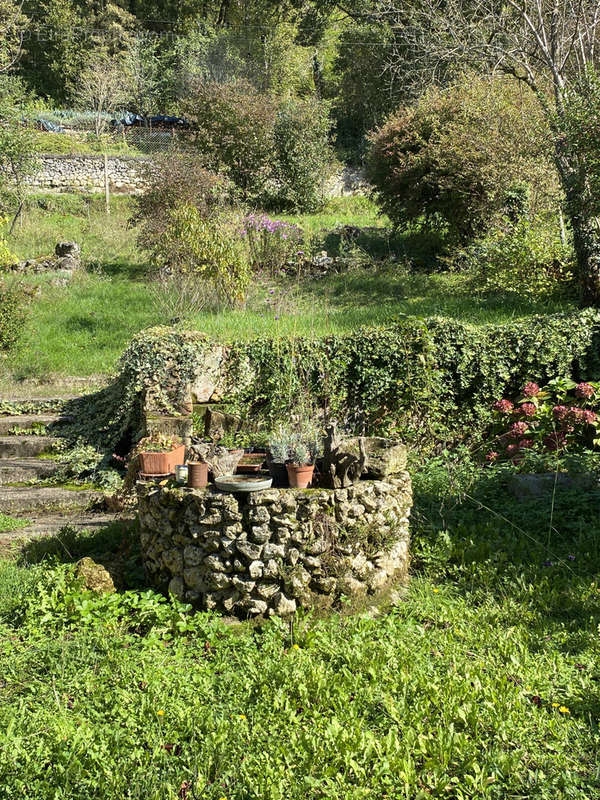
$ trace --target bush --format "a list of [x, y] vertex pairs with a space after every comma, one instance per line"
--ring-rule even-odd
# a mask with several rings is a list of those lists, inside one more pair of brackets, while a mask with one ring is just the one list
[[511, 204], [515, 188], [527, 186], [529, 208], [534, 211], [552, 206], [558, 197], [557, 180], [547, 148], [551, 139], [535, 100], [504, 79], [487, 80], [470, 76], [447, 89], [433, 88], [427, 91], [414, 106], [403, 107], [370, 137], [371, 148], [367, 162], [367, 172], [378, 202], [396, 225], [416, 221], [446, 227], [451, 239], [465, 243], [488, 229]]
[[572, 249], [561, 241], [557, 223], [553, 226], [546, 220], [539, 218], [532, 220], [523, 218], [513, 225], [508, 222], [502, 227], [497, 228], [485, 237], [477, 240], [466, 248], [455, 251], [446, 261], [451, 269], [466, 270], [472, 274], [474, 291], [513, 291], [519, 294], [534, 297], [549, 295], [557, 291], [570, 289], [574, 284]]
[[258, 91], [248, 83], [240, 82], [223, 84], [199, 82], [190, 92], [190, 98], [184, 105], [184, 112], [196, 130], [196, 144], [208, 167], [216, 172], [224, 172], [240, 190], [242, 199], [251, 202], [258, 202], [268, 194], [268, 188], [274, 156], [273, 130], [276, 116], [276, 106], [274, 100]]
[[21, 335], [26, 316], [25, 309], [27, 297], [23, 289], [17, 284], [10, 284], [5, 281], [0, 281], [0, 351], [7, 351], [13, 349]]
[[516, 464], [532, 453], [539, 455], [554, 454], [559, 457], [568, 454], [580, 453], [596, 448], [600, 441], [597, 437], [600, 383], [594, 382], [575, 382], [569, 379], [554, 379], [541, 389], [534, 381], [527, 381], [515, 403], [505, 398], [496, 401], [493, 406], [495, 413], [495, 434], [491, 444], [492, 449], [487, 453], [486, 459], [490, 464], [500, 460], [509, 460]]
[[327, 107], [313, 98], [304, 100], [286, 101], [279, 109], [275, 120], [274, 131], [277, 189], [273, 202], [279, 207], [295, 212], [299, 211], [310, 212], [318, 210], [323, 204], [323, 183], [332, 159], [332, 154], [328, 139], [330, 124]]
[[[214, 298], [215, 304], [233, 306], [243, 302], [249, 282], [249, 269], [233, 235], [227, 228], [224, 220], [206, 221], [196, 207], [183, 205], [171, 211], [168, 225], [158, 238], [152, 252], [153, 260], [161, 277], [167, 280], [172, 277], [175, 282], [180, 278], [185, 282], [195, 280], [201, 288], [202, 303], [206, 304], [206, 298]], [[189, 315], [198, 309], [190, 308]]]
[[210, 170], [224, 174], [232, 180], [244, 202], [264, 206], [285, 208], [297, 211], [313, 211], [322, 204], [322, 183], [332, 155], [328, 142], [329, 121], [326, 106], [314, 99], [278, 101], [258, 91], [245, 81], [227, 84], [198, 83], [184, 109], [196, 129], [196, 144]]
[[196, 155], [183, 153], [177, 154], [173, 153], [156, 157], [148, 174], [148, 188], [137, 200], [137, 207], [133, 221], [142, 226], [138, 238], [139, 244], [146, 249], [152, 249], [171, 223], [171, 211], [183, 205], [195, 208], [202, 219], [208, 220], [215, 216], [229, 201], [229, 187], [223, 178], [207, 170]]

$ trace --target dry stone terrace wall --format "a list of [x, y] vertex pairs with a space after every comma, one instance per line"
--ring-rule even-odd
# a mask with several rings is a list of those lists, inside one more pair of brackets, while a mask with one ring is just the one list
[[350, 597], [384, 593], [393, 583], [407, 578], [409, 550], [409, 516], [412, 503], [411, 481], [406, 471], [384, 481], [362, 481], [346, 489], [273, 489], [248, 495], [224, 493], [210, 487], [206, 489], [171, 488], [143, 482], [137, 483], [142, 555], [147, 573], [153, 585], [199, 607], [243, 618], [291, 614], [299, 607], [332, 607], [342, 594]]
[[[47, 190], [97, 193], [105, 191], [104, 162], [103, 156], [83, 155], [78, 156], [68, 155], [42, 155], [40, 159], [40, 168], [28, 181], [33, 188], [40, 190]], [[108, 166], [109, 189], [114, 193], [135, 194], [142, 192], [145, 186], [145, 173], [151, 160], [146, 158], [122, 156], [112, 156], [107, 158]]]

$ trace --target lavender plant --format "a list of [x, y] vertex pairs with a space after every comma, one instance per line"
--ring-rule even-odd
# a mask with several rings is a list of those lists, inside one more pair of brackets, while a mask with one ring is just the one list
[[303, 236], [302, 230], [296, 225], [282, 221], [272, 219], [266, 215], [259, 215], [251, 213], [244, 218], [240, 234], [246, 243], [250, 265], [254, 271], [265, 271], [272, 276], [290, 265], [295, 266], [304, 253], [300, 249]]

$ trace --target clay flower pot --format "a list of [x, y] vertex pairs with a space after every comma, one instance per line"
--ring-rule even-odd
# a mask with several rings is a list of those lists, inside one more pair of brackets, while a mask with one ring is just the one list
[[148, 451], [139, 453], [140, 463], [140, 468], [142, 473], [152, 475], [165, 475], [175, 472], [175, 467], [185, 461], [185, 445], [182, 445], [168, 452], [156, 452]]
[[205, 488], [208, 484], [208, 464], [203, 462], [188, 462], [188, 487], [193, 488]]
[[286, 466], [290, 487], [295, 488], [304, 489], [308, 487], [312, 481], [314, 470], [314, 465], [303, 465], [288, 463]]

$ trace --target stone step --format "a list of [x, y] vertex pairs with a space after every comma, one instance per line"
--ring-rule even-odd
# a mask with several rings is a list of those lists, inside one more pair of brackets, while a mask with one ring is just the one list
[[49, 459], [29, 458], [16, 458], [14, 459], [0, 459], [0, 493], [2, 490], [2, 484], [19, 483], [39, 479], [47, 478], [55, 475], [59, 468], [59, 464]]
[[29, 515], [30, 524], [26, 527], [11, 531], [4, 532], [0, 531], [0, 553], [3, 547], [9, 548], [25, 540], [39, 537], [56, 535], [66, 524], [78, 530], [89, 531], [98, 530], [119, 521], [133, 521], [136, 516], [131, 514], [99, 513], [78, 513], [74, 514], [57, 514], [40, 517]]
[[51, 414], [44, 414], [42, 415], [27, 415], [5, 416], [0, 416], [0, 436], [8, 435], [14, 428], [29, 430], [39, 425], [48, 426], [58, 423], [68, 421], [67, 417]]
[[85, 510], [102, 498], [102, 493], [94, 490], [73, 490], [60, 487], [0, 487], [0, 512], [15, 515], [26, 515], [36, 512], [40, 514], [49, 514], [72, 510]]
[[2, 459], [27, 458], [34, 457], [52, 450], [53, 445], [57, 444], [61, 440], [55, 437], [26, 435], [12, 435], [8, 436], [0, 436], [0, 463]]

